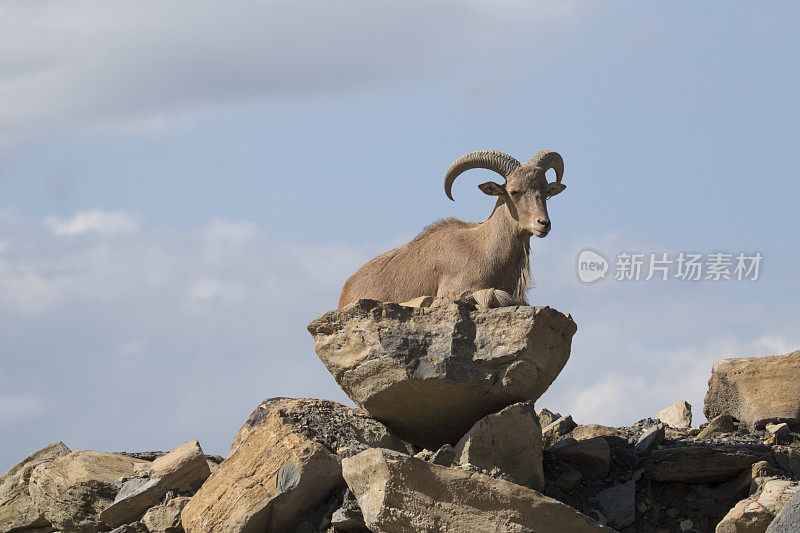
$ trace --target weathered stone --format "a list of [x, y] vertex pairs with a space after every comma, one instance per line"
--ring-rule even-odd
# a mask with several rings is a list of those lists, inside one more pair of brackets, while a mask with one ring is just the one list
[[544, 485], [544, 478], [542, 466], [542, 436], [534, 408], [534, 401], [515, 403], [498, 412], [487, 416], [478, 421], [458, 443], [455, 449], [456, 460], [462, 464], [471, 464], [488, 471], [496, 468], [514, 482], [540, 491]]
[[702, 483], [722, 482], [733, 478], [756, 463], [763, 460], [771, 464], [774, 460], [771, 451], [761, 446], [736, 446], [724, 445], [718, 446], [693, 445], [683, 446], [663, 447], [651, 453], [648, 460], [647, 471], [648, 477], [655, 481], [669, 482]]
[[544, 448], [548, 448], [557, 442], [559, 438], [573, 430], [577, 425], [569, 414], [564, 416], [563, 416], [542, 429], [542, 443]]
[[182, 512], [182, 524], [188, 533], [207, 532], [293, 531], [306, 512], [324, 502], [335, 487], [343, 484], [339, 455], [350, 455], [370, 447], [383, 447], [405, 452], [405, 446], [381, 424], [362, 413], [331, 401], [307, 399], [274, 398], [261, 403], [235, 437], [229, 457], [223, 461], [215, 474], [206, 481]]
[[47, 446], [33, 453], [9, 469], [0, 479], [0, 531], [4, 532], [20, 529], [28, 529], [43, 528], [49, 526], [49, 522], [45, 519], [41, 511], [33, 502], [28, 489], [30, 475], [33, 469], [40, 464], [51, 462], [57, 457], [69, 454], [70, 450], [63, 443], [59, 442]]
[[414, 299], [398, 304], [405, 307], [413, 307], [417, 308], [426, 307], [430, 307], [433, 302], [435, 301], [435, 297], [431, 296], [420, 296]]
[[730, 433], [736, 430], [735, 420], [730, 414], [721, 414], [710, 421], [706, 427], [697, 435], [697, 439], [708, 439], [716, 435]]
[[645, 455], [658, 446], [663, 441], [665, 434], [665, 429], [662, 424], [658, 424], [645, 429], [637, 440], [634, 448], [635, 452]]
[[133, 523], [123, 525], [112, 530], [110, 533], [150, 533], [147, 528], [143, 523], [138, 521]]
[[531, 489], [506, 481], [459, 469], [440, 467], [410, 456], [381, 449], [370, 449], [343, 461], [343, 473], [346, 481], [357, 497], [367, 528], [376, 533], [384, 533], [404, 531], [444, 531], [456, 533], [470, 533], [478, 531], [503, 531], [525, 533], [544, 531], [568, 531], [572, 533], [608, 530], [572, 508]]
[[150, 533], [181, 533], [184, 531], [181, 525], [181, 512], [190, 499], [187, 497], [177, 497], [169, 500], [165, 503], [152, 507], [146, 511], [141, 521], [147, 528]]
[[551, 308], [522, 306], [479, 310], [465, 302], [437, 299], [427, 308], [413, 308], [363, 299], [338, 310], [325, 313], [307, 327], [314, 337], [316, 352], [338, 383], [353, 401], [405, 439], [424, 448], [435, 449], [445, 443], [454, 444], [479, 419], [516, 402], [538, 399], [549, 387], [569, 358], [571, 339], [577, 328], [573, 320]]
[[799, 491], [796, 482], [778, 479], [773, 479], [765, 482], [753, 496], [737, 503], [719, 523], [716, 528], [716, 533], [764, 533], [770, 524], [785, 505]]
[[776, 424], [768, 423], [765, 427], [768, 434], [773, 435], [779, 438], [779, 439], [788, 436], [790, 433], [790, 426], [786, 423], [782, 423]]
[[579, 441], [575, 441], [564, 447], [558, 449], [554, 452], [567, 463], [581, 465], [589, 468], [598, 477], [603, 478], [608, 475], [611, 463], [610, 450], [608, 443], [604, 437], [595, 437], [595, 438]]
[[558, 413], [554, 413], [545, 408], [543, 408], [537, 411], [537, 416], [539, 420], [539, 424], [543, 429], [560, 418], [562, 416]]
[[691, 406], [688, 402], [680, 401], [660, 411], [656, 414], [656, 418], [662, 422], [674, 428], [687, 428], [691, 426], [692, 418]]
[[600, 510], [608, 520], [608, 525], [618, 530], [622, 529], [634, 523], [635, 517], [635, 504], [636, 482], [634, 479], [618, 485], [604, 490], [597, 495], [597, 499]]
[[430, 458], [430, 462], [442, 466], [451, 466], [456, 458], [456, 452], [451, 445], [445, 444], [438, 449]]
[[787, 355], [726, 359], [714, 364], [705, 401], [704, 412], [709, 420], [726, 413], [731, 415], [751, 428], [762, 429], [767, 422], [789, 422], [800, 423], [800, 379], [796, 379], [800, 372], [800, 350]]
[[135, 459], [119, 454], [91, 451], [78, 451], [56, 458], [51, 462], [38, 465], [31, 473], [29, 487], [30, 494], [35, 504], [43, 513], [46, 519], [55, 527], [62, 530], [77, 533], [91, 533], [106, 528], [99, 516], [113, 501], [118, 491], [117, 481], [121, 478], [127, 478], [133, 474]]
[[572, 430], [571, 436], [576, 440], [584, 440], [596, 437], [605, 436], [619, 436], [620, 432], [616, 428], [595, 424], [589, 424], [585, 425], [579, 425]]
[[692, 530], [694, 526], [693, 520], [689, 519], [685, 519], [680, 521], [679, 526], [681, 532], [688, 532]]
[[784, 506], [777, 515], [766, 530], [766, 533], [797, 533], [800, 529], [800, 493], [796, 493], [791, 498]]
[[208, 463], [197, 440], [187, 442], [168, 453], [157, 458], [144, 468], [138, 464], [136, 470], [138, 474], [149, 476], [142, 478], [133, 478], [124, 482], [112, 504], [101, 513], [100, 518], [103, 522], [113, 527], [128, 523], [140, 517], [147, 509], [160, 501], [168, 491], [194, 492], [210, 474]]

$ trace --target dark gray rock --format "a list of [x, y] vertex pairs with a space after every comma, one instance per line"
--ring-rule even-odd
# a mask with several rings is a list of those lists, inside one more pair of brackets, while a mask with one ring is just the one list
[[800, 493], [796, 493], [777, 515], [767, 528], [765, 533], [795, 533], [800, 532]]
[[450, 444], [445, 444], [436, 451], [430, 459], [431, 463], [443, 466], [451, 466], [456, 456], [456, 452]]
[[662, 423], [657, 425], [654, 425], [645, 430], [638, 439], [633, 450], [638, 454], [645, 455], [658, 446], [663, 441], [665, 433], [665, 427]]
[[599, 493], [597, 498], [601, 513], [608, 519], [608, 525], [618, 530], [626, 527], [634, 523], [635, 519], [635, 504], [636, 480], [631, 480], [622, 484], [607, 489]]

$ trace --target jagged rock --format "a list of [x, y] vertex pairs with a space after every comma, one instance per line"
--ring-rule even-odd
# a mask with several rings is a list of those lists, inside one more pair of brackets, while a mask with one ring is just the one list
[[674, 428], [687, 428], [691, 426], [692, 418], [691, 406], [688, 402], [680, 401], [660, 411], [656, 414], [656, 418], [662, 422]]
[[545, 408], [543, 408], [537, 411], [537, 416], [539, 420], [539, 424], [543, 429], [560, 418], [562, 416], [558, 413], [554, 413]]
[[725, 481], [733, 478], [756, 463], [763, 460], [772, 464], [774, 461], [772, 452], [765, 446], [738, 446], [722, 445], [718, 446], [692, 445], [690, 446], [679, 446], [663, 447], [652, 452], [648, 458], [647, 473], [648, 477], [655, 481], [694, 483], [712, 483]]
[[274, 398], [260, 403], [236, 436], [229, 456], [191, 499], [182, 512], [182, 524], [188, 533], [236, 531], [293, 531], [307, 511], [324, 502], [334, 488], [342, 484], [340, 455], [350, 455], [375, 446], [405, 451], [405, 446], [381, 424], [360, 412], [331, 401], [307, 399]]
[[56, 458], [51, 462], [38, 465], [31, 473], [29, 487], [30, 494], [35, 504], [43, 513], [48, 522], [58, 529], [75, 533], [92, 533], [106, 528], [100, 517], [101, 512], [111, 504], [119, 490], [116, 482], [121, 478], [130, 477], [133, 473], [136, 460], [120, 454], [91, 451], [78, 451]]
[[370, 449], [343, 461], [343, 473], [346, 481], [357, 497], [367, 528], [376, 533], [407, 531], [444, 531], [456, 533], [471, 533], [477, 531], [509, 531], [530, 533], [542, 531], [568, 531], [572, 533], [608, 530], [577, 511], [536, 491], [513, 483], [476, 473], [434, 465], [413, 457], [381, 449]]
[[619, 431], [615, 428], [597, 424], [587, 424], [585, 425], [579, 425], [572, 430], [571, 436], [576, 440], [584, 440], [596, 437], [605, 436], [618, 436], [620, 435]]
[[732, 432], [736, 430], [735, 419], [730, 415], [725, 413], [718, 416], [711, 420], [708, 424], [697, 436], [698, 439], [707, 439], [713, 436]]
[[169, 500], [165, 503], [152, 507], [146, 511], [141, 520], [150, 533], [180, 533], [184, 531], [181, 525], [181, 512], [188, 502], [190, 498], [186, 497], [177, 497]]
[[657, 424], [644, 430], [637, 440], [634, 448], [635, 452], [640, 454], [645, 455], [658, 446], [663, 441], [665, 434], [665, 427], [661, 424]]
[[782, 438], [788, 436], [790, 433], [790, 426], [786, 423], [782, 423], [776, 424], [768, 423], [765, 427], [767, 433], [774, 436], [778, 438]]
[[544, 479], [542, 467], [542, 436], [534, 408], [534, 401], [515, 403], [496, 413], [489, 415], [476, 422], [455, 447], [455, 456], [460, 464], [470, 464], [489, 471], [496, 468], [514, 482], [540, 491], [544, 485]]
[[147, 528], [143, 523], [137, 521], [129, 524], [123, 525], [112, 530], [110, 533], [150, 533]]
[[775, 518], [770, 524], [765, 533], [797, 533], [800, 529], [800, 493], [796, 493], [791, 498], [787, 504], [782, 508]]
[[561, 447], [554, 451], [557, 455], [567, 463], [583, 465], [587, 467], [599, 477], [603, 478], [608, 475], [611, 463], [610, 448], [605, 437], [595, 437], [595, 438], [579, 441], [573, 441], [566, 446]]
[[128, 523], [140, 517], [147, 509], [160, 501], [169, 490], [195, 492], [210, 474], [208, 463], [197, 440], [187, 442], [168, 453], [155, 459], [151, 464], [137, 464], [136, 474], [146, 477], [135, 477], [124, 482], [113, 503], [100, 513], [100, 520], [113, 527]]
[[787, 422], [800, 423], [800, 382], [797, 378], [800, 373], [800, 350], [787, 355], [726, 359], [714, 364], [705, 400], [704, 413], [709, 420], [726, 413], [744, 423], [750, 428], [762, 429], [767, 422]]
[[573, 420], [572, 416], [568, 414], [559, 418], [547, 426], [542, 429], [542, 439], [543, 447], [548, 448], [557, 442], [560, 437], [568, 433], [578, 426]]
[[38, 465], [50, 462], [56, 458], [70, 453], [69, 449], [63, 443], [59, 442], [47, 446], [33, 453], [9, 469], [0, 479], [0, 531], [4, 532], [20, 529], [28, 529], [45, 528], [50, 525], [32, 499], [28, 490], [29, 480], [32, 470]]
[[633, 479], [619, 485], [604, 490], [597, 495], [597, 500], [601, 511], [608, 521], [608, 525], [618, 530], [622, 529], [634, 523], [635, 519], [635, 508], [636, 480]]
[[479, 310], [467, 303], [438, 298], [428, 308], [412, 308], [369, 300], [360, 300], [341, 309], [323, 314], [307, 327], [314, 337], [316, 353], [349, 397], [376, 419], [380, 420], [401, 437], [424, 448], [435, 449], [445, 443], [453, 444], [479, 419], [516, 402], [538, 399], [558, 375], [569, 357], [572, 337], [577, 328], [573, 320], [552, 308], [523, 306]]
[[445, 444], [436, 451], [430, 458], [430, 463], [442, 466], [451, 466], [456, 458], [456, 452], [451, 445]]
[[766, 480], [754, 495], [736, 504], [720, 522], [716, 528], [716, 533], [764, 533], [775, 517], [798, 491], [797, 482], [778, 479]]
[[366, 527], [361, 509], [358, 506], [355, 496], [351, 490], [347, 489], [344, 494], [342, 504], [337, 510], [332, 513], [331, 520], [331, 525], [338, 531], [349, 531], [366, 532], [368, 531]]

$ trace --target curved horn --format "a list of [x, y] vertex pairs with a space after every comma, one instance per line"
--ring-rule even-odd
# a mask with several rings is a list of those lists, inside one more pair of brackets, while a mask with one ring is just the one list
[[468, 170], [476, 168], [481, 168], [491, 170], [501, 175], [505, 178], [514, 170], [522, 164], [514, 158], [502, 152], [490, 150], [483, 150], [481, 151], [473, 151], [458, 158], [448, 169], [445, 176], [444, 186], [446, 195], [449, 199], [454, 200], [451, 191], [453, 183], [460, 174]]
[[533, 156], [526, 164], [542, 168], [546, 170], [554, 169], [556, 173], [556, 182], [560, 183], [562, 179], [564, 171], [564, 164], [562, 156], [553, 150], [542, 150]]

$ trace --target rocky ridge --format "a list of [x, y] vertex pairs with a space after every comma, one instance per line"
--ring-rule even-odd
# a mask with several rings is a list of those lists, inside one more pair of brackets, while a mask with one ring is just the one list
[[724, 360], [714, 366], [704, 410], [711, 422], [692, 428], [691, 405], [680, 401], [626, 428], [576, 423], [572, 417], [533, 406], [566, 365], [576, 325], [570, 316], [546, 307], [480, 308], [465, 302], [425, 297], [401, 305], [364, 300], [324, 314], [309, 325], [319, 357], [359, 408], [353, 409], [328, 400], [273, 398], [259, 404], [237, 434], [227, 458], [204, 455], [198, 441], [189, 441], [170, 452], [116, 453], [72, 451], [59, 442], [31, 454], [0, 477], [0, 533], [29, 532], [309, 532], [516, 531], [731, 532], [800, 531], [800, 396], [795, 392], [797, 352], [786, 356]]

